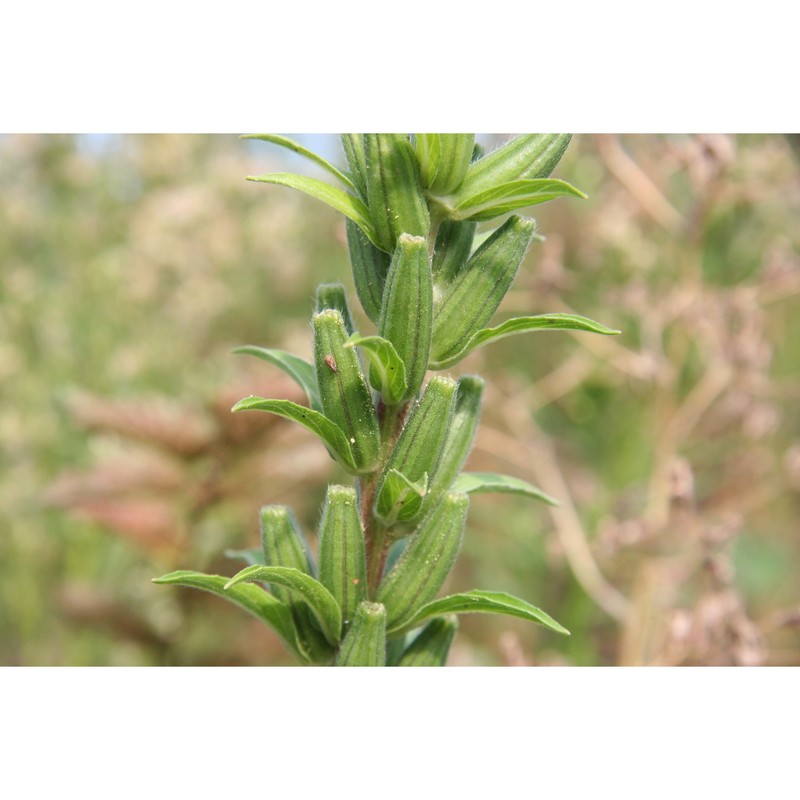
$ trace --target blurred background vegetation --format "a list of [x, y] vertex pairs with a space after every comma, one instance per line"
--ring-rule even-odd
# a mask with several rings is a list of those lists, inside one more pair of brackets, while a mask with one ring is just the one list
[[[624, 330], [620, 338], [544, 333], [504, 340], [472, 355], [451, 374], [480, 372], [488, 381], [483, 423], [469, 466], [525, 477], [563, 502], [551, 510], [515, 496], [473, 497], [465, 547], [451, 589], [482, 587], [512, 592], [544, 608], [573, 632], [569, 640], [506, 617], [465, 616], [449, 662], [455, 665], [800, 664], [800, 226], [800, 173], [793, 139], [781, 136], [577, 136], [556, 174], [587, 192], [589, 201], [562, 199], [530, 210], [547, 241], [534, 245], [499, 314], [575, 311]], [[223, 551], [258, 544], [257, 508], [264, 503], [289, 503], [312, 533], [328, 480], [347, 481], [311, 434], [269, 415], [229, 415], [231, 404], [249, 393], [301, 399], [276, 369], [229, 351], [244, 343], [281, 347], [309, 358], [312, 297], [317, 282], [339, 280], [351, 287], [342, 219], [326, 207], [287, 189], [247, 184], [244, 175], [274, 170], [314, 171], [264, 143], [240, 141], [236, 136], [5, 136], [0, 141], [0, 663], [14, 665], [291, 664], [274, 634], [236, 609], [202, 592], [154, 586], [149, 578], [179, 567], [232, 575], [241, 565]], [[342, 162], [336, 136], [296, 137]]]

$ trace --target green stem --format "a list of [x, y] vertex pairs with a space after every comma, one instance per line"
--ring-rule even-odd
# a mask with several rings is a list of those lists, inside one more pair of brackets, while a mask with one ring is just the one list
[[381, 440], [381, 449], [378, 468], [372, 473], [360, 479], [360, 513], [364, 532], [367, 563], [367, 591], [370, 598], [374, 597], [380, 581], [391, 541], [387, 536], [387, 529], [377, 521], [372, 512], [379, 481], [387, 461], [397, 441], [411, 402], [395, 406], [388, 406], [379, 400], [378, 411]]

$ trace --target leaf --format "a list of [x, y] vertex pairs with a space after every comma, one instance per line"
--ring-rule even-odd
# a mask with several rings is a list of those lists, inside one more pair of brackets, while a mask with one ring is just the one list
[[573, 330], [591, 332], [606, 335], [618, 335], [621, 331], [612, 329], [590, 319], [576, 315], [560, 313], [552, 313], [543, 315], [512, 318], [495, 327], [479, 330], [469, 339], [461, 350], [429, 365], [431, 369], [439, 370], [449, 367], [461, 360], [474, 350], [486, 344], [514, 334], [537, 330]]
[[584, 193], [562, 180], [552, 179], [521, 179], [503, 183], [480, 192], [459, 202], [452, 211], [451, 218], [458, 220], [489, 220], [518, 209], [552, 200], [560, 196], [569, 195], [586, 198]]
[[297, 643], [296, 634], [291, 614], [288, 607], [261, 587], [249, 584], [237, 586], [230, 591], [223, 589], [229, 578], [186, 570], [179, 570], [154, 579], [154, 584], [175, 585], [198, 589], [212, 593], [236, 604], [274, 629], [293, 652], [303, 660], [307, 660], [306, 654], [302, 653]]
[[428, 475], [426, 471], [417, 482], [412, 482], [407, 476], [395, 469], [390, 469], [384, 479], [377, 499], [375, 513], [386, 527], [390, 527], [398, 521], [409, 521], [415, 518], [419, 512], [428, 487]]
[[451, 491], [460, 492], [465, 494], [486, 493], [490, 492], [518, 494], [540, 500], [551, 506], [559, 506], [558, 501], [526, 481], [513, 477], [500, 474], [483, 472], [466, 472], [458, 475], [451, 487]]
[[355, 472], [356, 468], [351, 447], [345, 435], [339, 427], [321, 413], [287, 400], [275, 400], [252, 396], [240, 401], [232, 407], [232, 411], [259, 410], [269, 412], [297, 422], [318, 436], [328, 448], [334, 458], [346, 469], [351, 472]]
[[268, 175], [258, 176], [248, 176], [246, 180], [286, 186], [303, 192], [325, 203], [336, 210], [342, 213], [360, 227], [371, 241], [377, 246], [375, 231], [369, 219], [369, 213], [367, 207], [360, 199], [344, 191], [319, 180], [289, 173], [273, 173]]
[[523, 600], [502, 592], [494, 592], [479, 590], [474, 590], [437, 599], [423, 606], [414, 616], [391, 633], [409, 630], [418, 626], [427, 619], [446, 614], [473, 613], [496, 613], [520, 618], [540, 624], [558, 633], [569, 635], [569, 631], [541, 610]]
[[246, 345], [233, 349], [233, 354], [248, 354], [269, 362], [276, 366], [292, 378], [306, 392], [311, 408], [321, 412], [321, 404], [314, 365], [304, 359], [282, 350], [264, 348], [251, 345]]
[[319, 623], [323, 633], [330, 643], [334, 645], [338, 644], [341, 635], [342, 621], [340, 608], [332, 595], [320, 582], [297, 569], [286, 567], [254, 565], [243, 569], [227, 582], [224, 587], [226, 591], [233, 589], [245, 582], [264, 582], [280, 585], [297, 592], [308, 605]]
[[391, 342], [381, 336], [363, 336], [356, 332], [349, 337], [344, 346], [349, 348], [359, 346], [371, 362], [369, 376], [371, 385], [380, 392], [386, 404], [391, 405], [397, 404], [404, 396], [407, 386], [405, 365]]
[[286, 137], [270, 134], [252, 134], [239, 137], [245, 139], [263, 140], [286, 148], [298, 154], [307, 158], [327, 171], [343, 183], [351, 190], [356, 191], [356, 188], [350, 178], [325, 159], [296, 142]]
[[226, 549], [223, 555], [232, 560], [241, 560], [245, 561], [247, 565], [264, 565], [265, 563], [263, 548], [250, 548], [241, 550], [231, 549]]

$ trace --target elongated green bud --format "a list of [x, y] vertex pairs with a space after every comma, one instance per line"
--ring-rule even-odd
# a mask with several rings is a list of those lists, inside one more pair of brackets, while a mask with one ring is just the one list
[[315, 307], [315, 312], [319, 313], [327, 309], [336, 309], [341, 313], [346, 330], [350, 335], [356, 330], [347, 299], [345, 287], [340, 283], [327, 283], [318, 285], [316, 290]]
[[469, 501], [465, 494], [447, 493], [440, 504], [428, 514], [396, 563], [379, 587], [377, 600], [385, 605], [387, 610], [387, 630], [397, 629], [412, 618], [420, 608], [435, 597], [444, 583], [455, 561], [461, 544]]
[[535, 221], [517, 216], [512, 216], [489, 237], [476, 251], [455, 279], [445, 290], [439, 303], [434, 310], [433, 335], [431, 349], [431, 362], [443, 361], [463, 349], [467, 340], [489, 320], [497, 309], [512, 283], [535, 232]]
[[436, 376], [430, 380], [422, 397], [413, 407], [395, 447], [387, 460], [376, 497], [375, 512], [386, 524], [391, 525], [397, 520], [410, 522], [422, 514], [425, 500], [411, 507], [411, 514], [396, 509], [397, 516], [393, 517], [388, 507], [392, 505], [383, 495], [384, 491], [388, 494], [393, 488], [386, 478], [393, 471], [401, 473], [409, 483], [427, 485], [435, 476], [451, 420], [457, 385], [450, 377]]
[[436, 288], [440, 290], [451, 283], [468, 261], [474, 238], [477, 223], [470, 221], [461, 221], [443, 220], [438, 230], [432, 260], [432, 273]]
[[378, 459], [380, 443], [377, 415], [355, 349], [343, 346], [348, 337], [341, 313], [334, 309], [328, 309], [313, 316], [315, 366], [322, 408], [326, 416], [342, 429], [351, 446], [355, 465], [358, 472], [368, 472], [374, 469]]
[[477, 376], [464, 376], [459, 379], [454, 410], [436, 472], [429, 486], [429, 492], [426, 498], [426, 503], [432, 508], [445, 492], [449, 490], [465, 463], [472, 447], [479, 421], [484, 383], [483, 379]]
[[358, 606], [351, 626], [340, 647], [335, 666], [358, 666], [371, 667], [384, 666], [386, 662], [386, 610], [382, 604], [365, 601]]
[[[288, 507], [280, 505], [270, 505], [262, 508], [260, 514], [262, 547], [265, 565], [272, 566], [291, 567], [309, 575], [314, 573], [313, 565], [305, 539], [294, 516]], [[285, 586], [270, 584], [270, 592], [289, 607], [297, 633], [300, 646], [312, 662], [322, 663], [331, 657], [332, 650], [312, 618], [311, 612], [307, 605]]]
[[465, 176], [458, 190], [458, 198], [468, 197], [503, 183], [518, 179], [544, 178], [550, 175], [562, 157], [571, 139], [571, 134], [525, 134], [513, 138], [502, 146], [469, 165]]
[[440, 154], [438, 168], [432, 182], [428, 184], [431, 192], [441, 195], [446, 195], [455, 191], [463, 181], [472, 157], [474, 145], [474, 134], [439, 134], [440, 142]]
[[351, 177], [356, 188], [362, 198], [366, 200], [367, 195], [366, 178], [366, 158], [364, 134], [342, 134], [341, 140], [350, 172]]
[[391, 260], [389, 254], [374, 246], [355, 223], [347, 218], [346, 225], [348, 247], [356, 291], [364, 311], [373, 323], [377, 323], [379, 319], [386, 278]]
[[399, 236], [386, 281], [379, 325], [379, 334], [391, 342], [405, 365], [407, 388], [402, 401], [415, 397], [425, 377], [430, 351], [433, 315], [432, 284], [431, 270], [427, 254], [427, 243], [424, 238], [405, 234]]
[[396, 665], [403, 667], [436, 667], [445, 666], [450, 648], [458, 628], [458, 623], [456, 615], [448, 615], [443, 617], [436, 618], [426, 625], [420, 633], [406, 649]]
[[[263, 507], [260, 512], [261, 540], [265, 566], [275, 566], [290, 567], [310, 575], [314, 574], [313, 565], [305, 539], [293, 514], [288, 507], [281, 505], [269, 505]], [[286, 600], [289, 596], [286, 589], [276, 585], [272, 591], [278, 599]]]
[[354, 618], [357, 606], [366, 597], [366, 565], [363, 533], [355, 490], [349, 487], [329, 485], [319, 528], [319, 580], [331, 593], [337, 601], [341, 609], [345, 625]]
[[367, 177], [367, 195], [369, 211], [376, 234], [376, 241], [388, 254], [393, 252], [398, 237], [403, 233], [419, 236], [426, 236], [430, 223], [429, 213], [420, 180], [419, 170], [415, 155], [407, 136], [400, 134], [365, 134]]

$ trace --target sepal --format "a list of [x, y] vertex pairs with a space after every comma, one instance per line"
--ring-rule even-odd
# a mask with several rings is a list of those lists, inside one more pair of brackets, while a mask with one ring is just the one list
[[346, 223], [347, 240], [356, 291], [364, 311], [372, 322], [377, 323], [379, 319], [385, 283], [391, 258], [389, 254], [376, 247], [359, 228], [355, 223], [348, 219]]
[[445, 666], [450, 648], [458, 628], [458, 621], [456, 615], [447, 615], [431, 620], [407, 647], [398, 661], [396, 666], [405, 667], [438, 667]]
[[459, 379], [453, 412], [437, 469], [430, 486], [427, 502], [432, 508], [445, 492], [449, 490], [465, 463], [472, 447], [479, 422], [484, 382], [479, 376], [463, 376]]
[[348, 666], [375, 667], [384, 666], [386, 662], [386, 611], [383, 604], [365, 601], [359, 604], [350, 628], [341, 645], [336, 661], [336, 666]]
[[315, 313], [319, 313], [327, 309], [335, 309], [341, 313], [345, 329], [348, 334], [352, 334], [356, 329], [347, 298], [345, 287], [340, 283], [326, 283], [318, 285], [316, 290], [315, 299]]
[[313, 316], [314, 343], [314, 356], [321, 402], [325, 414], [344, 434], [350, 444], [356, 469], [360, 472], [368, 472], [374, 469], [378, 459], [380, 443], [377, 415], [355, 350], [345, 346], [348, 336], [341, 313], [334, 309], [327, 309]]
[[365, 134], [365, 145], [367, 176], [366, 184], [369, 214], [374, 237], [365, 231], [371, 240], [379, 247], [389, 253], [393, 253], [398, 237], [403, 233], [424, 237], [428, 232], [430, 217], [420, 179], [418, 163], [408, 137], [402, 134]]
[[402, 628], [406, 622], [414, 617], [426, 603], [433, 599], [443, 585], [453, 566], [461, 544], [469, 501], [467, 495], [447, 493], [439, 505], [428, 514], [394, 566], [379, 586], [377, 598], [387, 608], [387, 631], [391, 633]]
[[469, 340], [494, 314], [512, 283], [535, 232], [535, 221], [513, 215], [479, 247], [452, 283], [444, 290], [441, 300], [434, 309], [433, 331], [430, 364], [440, 368], [442, 363], [452, 363], [452, 357], [463, 350]]
[[427, 244], [424, 238], [402, 234], [398, 240], [387, 277], [378, 327], [381, 336], [391, 342], [405, 367], [406, 389], [401, 400], [408, 400], [415, 396], [425, 377], [430, 351], [433, 319], [432, 278], [427, 253]]
[[330, 485], [327, 490], [326, 498], [319, 527], [319, 580], [334, 597], [341, 609], [345, 626], [352, 621], [358, 604], [366, 597], [367, 575], [363, 532], [355, 490], [349, 487]]
[[442, 220], [437, 233], [432, 260], [432, 274], [435, 286], [435, 290], [440, 287], [445, 287], [453, 281], [468, 261], [474, 240], [477, 223], [468, 221]]
[[500, 184], [520, 179], [535, 179], [548, 177], [560, 161], [571, 139], [571, 134], [524, 134], [513, 138], [497, 149], [474, 161], [470, 165], [456, 195], [452, 199], [454, 204]]
[[[435, 478], [443, 446], [446, 440], [456, 398], [457, 383], [449, 377], [435, 376], [428, 383], [422, 398], [414, 404], [407, 421], [387, 462], [377, 490], [375, 511], [393, 507], [395, 503], [383, 497], [387, 477], [393, 469], [410, 485], [420, 485], [426, 476], [428, 485]], [[413, 507], [404, 513], [406, 523], [422, 514], [429, 505], [426, 494], [418, 508]], [[409, 517], [411, 509], [416, 513]]]

